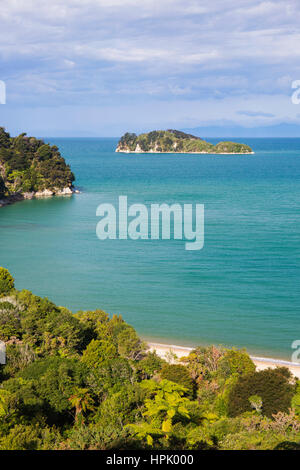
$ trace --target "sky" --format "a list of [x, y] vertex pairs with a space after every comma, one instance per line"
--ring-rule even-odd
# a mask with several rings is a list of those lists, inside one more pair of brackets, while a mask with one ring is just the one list
[[138, 132], [170, 128], [184, 129], [205, 128], [227, 129], [246, 129], [255, 136], [257, 130], [272, 128], [283, 135], [289, 127], [297, 134], [298, 124], [300, 137], [300, 105], [292, 104], [293, 82], [300, 79], [300, 0], [209, 0], [0, 0], [0, 80], [6, 83], [6, 104], [0, 104], [0, 123], [13, 135], [23, 131], [36, 136], [118, 136], [127, 131]]

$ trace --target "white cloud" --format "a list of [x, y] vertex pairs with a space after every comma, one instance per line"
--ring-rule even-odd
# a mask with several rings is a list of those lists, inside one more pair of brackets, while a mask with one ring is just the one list
[[[290, 60], [299, 56], [300, 50], [295, 45], [299, 43], [300, 35], [298, 31], [300, 16], [295, 0], [283, 0], [273, 1], [244, 0], [237, 3], [232, 0], [215, 0], [208, 5], [207, 2], [190, 0], [117, 0], [28, 0], [2, 0], [0, 15], [1, 32], [0, 53], [6, 60], [17, 56], [44, 57], [59, 57], [66, 52], [77, 54], [81, 49], [92, 60], [109, 60], [113, 62], [136, 62], [158, 60], [176, 63], [197, 64], [211, 63], [214, 58], [226, 65], [233, 61], [243, 61], [247, 58], [261, 60], [271, 64], [283, 59]], [[97, 42], [105, 42], [97, 47]]]
[[[8, 97], [14, 104], [54, 106], [58, 103], [69, 104], [116, 106], [122, 100], [124, 105], [146, 110], [151, 99], [160, 99], [168, 113], [173, 113], [173, 104], [177, 106], [178, 113], [192, 103], [207, 103], [208, 98], [213, 101], [209, 104], [211, 112], [205, 112], [207, 119], [215, 119], [224, 106], [233, 106], [236, 111], [244, 109], [252, 113], [261, 112], [283, 118], [281, 108], [283, 97], [289, 103], [290, 84], [293, 80], [300, 79], [300, 50], [297, 46], [300, 42], [299, 25], [300, 21], [299, 0], [238, 0], [214, 0], [210, 2], [200, 0], [90, 0], [1, 0], [0, 17], [0, 48], [1, 76], [8, 84]], [[255, 118], [235, 112], [232, 118], [238, 120]], [[294, 109], [287, 107], [285, 117], [294, 116]], [[252, 97], [251, 105], [241, 101], [248, 96]], [[258, 103], [264, 103], [266, 109], [259, 107]], [[277, 105], [272, 109], [272, 99]], [[191, 113], [193, 119], [201, 118]], [[270, 117], [260, 115], [261, 119]]]

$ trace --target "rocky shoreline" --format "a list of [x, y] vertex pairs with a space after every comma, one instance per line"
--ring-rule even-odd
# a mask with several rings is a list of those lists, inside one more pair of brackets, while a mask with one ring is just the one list
[[184, 151], [159, 151], [155, 150], [145, 151], [138, 149], [133, 150], [123, 149], [119, 147], [117, 147], [115, 151], [115, 152], [119, 153], [132, 154], [186, 154], [207, 155], [253, 155], [256, 153], [254, 152], [246, 152], [248, 153], [242, 152], [220, 152], [216, 153], [204, 151], [194, 152], [188, 151], [190, 152]]
[[75, 193], [79, 193], [80, 191], [71, 187], [65, 187], [67, 188], [60, 189], [56, 188], [52, 189], [46, 189], [42, 191], [21, 193], [19, 192], [14, 193], [1, 199], [0, 200], [0, 208], [11, 204], [25, 200], [44, 198], [56, 196], [70, 196]]

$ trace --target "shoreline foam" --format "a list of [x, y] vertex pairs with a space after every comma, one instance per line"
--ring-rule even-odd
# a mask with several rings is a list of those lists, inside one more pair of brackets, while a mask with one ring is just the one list
[[[300, 364], [283, 360], [272, 358], [258, 357], [250, 355], [250, 356], [257, 368], [257, 370], [262, 370], [268, 368], [273, 368], [283, 366], [287, 367], [292, 373], [296, 378], [300, 379]], [[181, 346], [170, 344], [172, 345], [161, 343], [147, 342], [150, 351], [155, 351], [160, 357], [165, 358], [166, 354], [171, 351], [171, 352], [176, 354], [178, 358], [186, 356], [195, 348]]]

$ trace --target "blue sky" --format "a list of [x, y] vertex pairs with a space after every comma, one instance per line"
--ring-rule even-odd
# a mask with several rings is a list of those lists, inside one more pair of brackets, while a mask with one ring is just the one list
[[285, 124], [300, 124], [300, 106], [291, 103], [292, 82], [300, 79], [300, 15], [299, 0], [276, 0], [270, 1], [248, 0], [213, 0], [209, 1], [177, 0], [1, 0], [0, 17], [0, 79], [7, 83], [7, 105], [0, 105], [0, 123], [14, 134], [22, 131], [43, 136], [117, 136], [128, 130], [137, 132], [161, 128], [190, 128], [205, 126], [223, 126], [255, 128]]

